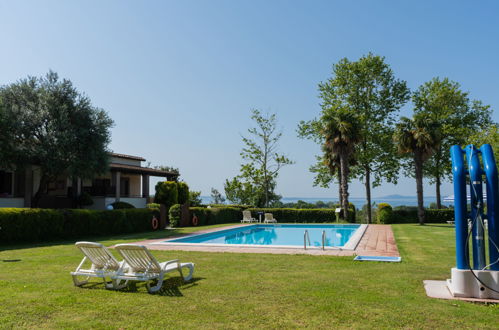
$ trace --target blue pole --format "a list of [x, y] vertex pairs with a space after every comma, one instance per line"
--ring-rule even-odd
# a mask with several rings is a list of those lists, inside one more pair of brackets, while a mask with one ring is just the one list
[[497, 250], [496, 246], [499, 246], [499, 222], [498, 218], [499, 212], [499, 204], [497, 200], [499, 196], [498, 179], [498, 172], [492, 148], [489, 144], [486, 144], [481, 147], [483, 164], [486, 175], [487, 205], [488, 236], [489, 238], [489, 260], [491, 270], [499, 270], [499, 263], [492, 264], [497, 260], [499, 259], [499, 253]]
[[468, 269], [468, 261], [466, 257], [467, 255], [465, 250], [467, 235], [467, 220], [466, 197], [466, 176], [463, 158], [463, 152], [460, 146], [456, 145], [451, 147], [451, 155], [453, 176], [454, 194], [455, 229], [456, 233], [456, 265], [457, 269]]
[[471, 219], [473, 223], [472, 230], [473, 262], [473, 269], [479, 270], [485, 267], [485, 255], [484, 232], [483, 226], [479, 218], [483, 213], [482, 169], [481, 168], [479, 155], [480, 153], [479, 149], [472, 145], [466, 146], [466, 157], [468, 168], [470, 181], [471, 209]]

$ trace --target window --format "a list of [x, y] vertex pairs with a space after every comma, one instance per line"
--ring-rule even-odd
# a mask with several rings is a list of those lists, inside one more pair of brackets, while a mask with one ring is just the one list
[[1, 171], [0, 172], [0, 197], [7, 197], [12, 196], [12, 184], [13, 176], [11, 172]]

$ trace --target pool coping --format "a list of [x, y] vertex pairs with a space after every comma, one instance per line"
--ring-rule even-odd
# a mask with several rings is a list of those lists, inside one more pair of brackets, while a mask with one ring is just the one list
[[[269, 245], [247, 244], [230, 244], [208, 243], [179, 242], [175, 242], [175, 240], [192, 237], [224, 232], [243, 227], [251, 227], [259, 225], [263, 225], [269, 227], [279, 227], [283, 225], [305, 225], [312, 226], [335, 225], [337, 224], [297, 224], [293, 223], [267, 224], [256, 223], [252, 224], [244, 224], [237, 226], [223, 227], [218, 230], [215, 230], [207, 232], [197, 232], [172, 238], [158, 242], [149, 243], [153, 245], [178, 246], [183, 246], [190, 247], [188, 246], [205, 247], [222, 247], [245, 248], [295, 249], [304, 249], [303, 245]], [[367, 224], [338, 224], [341, 225], [350, 226], [359, 225], [358, 229], [355, 232], [350, 238], [345, 245], [334, 247], [327, 246], [323, 248], [320, 246], [307, 246], [307, 249], [334, 250], [354, 250], [359, 243], [367, 227]]]
[[[175, 251], [204, 252], [227, 253], [250, 253], [273, 254], [293, 254], [343, 256], [367, 255], [372, 256], [400, 256], [391, 227], [390, 225], [385, 225], [369, 224], [355, 250], [346, 250], [334, 249], [330, 250], [314, 249], [291, 249], [283, 248], [279, 249], [271, 248], [237, 247], [188, 246], [168, 245], [160, 245], [151, 243], [164, 241], [166, 238], [146, 240], [135, 242], [135, 244], [145, 245], [152, 250]], [[220, 227], [197, 231], [196, 234], [207, 233], [220, 230]], [[224, 229], [237, 228], [245, 225], [236, 224], [235, 225], [222, 227]], [[173, 239], [187, 236], [185, 235], [177, 235], [169, 238]]]

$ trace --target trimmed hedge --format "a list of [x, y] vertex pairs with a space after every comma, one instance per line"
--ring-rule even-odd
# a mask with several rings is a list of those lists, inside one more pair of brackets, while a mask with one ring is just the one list
[[255, 206], [254, 205], [236, 204], [209, 204], [210, 207], [219, 208], [227, 208], [225, 207], [237, 208], [241, 210], [247, 210], [245, 209], [255, 208]]
[[175, 204], [171, 206], [168, 212], [169, 218], [169, 223], [171, 227], [175, 227], [180, 223], [181, 215], [181, 205], [179, 204]]
[[[417, 207], [410, 207], [405, 206], [401, 207], [397, 207], [393, 208], [392, 215], [390, 219], [387, 220], [391, 222], [380, 222], [383, 223], [418, 223]], [[454, 221], [454, 209], [425, 209], [425, 223], [445, 223], [448, 221]], [[379, 212], [378, 214], [378, 220], [379, 218]]]
[[151, 225], [151, 220], [155, 210], [145, 209], [129, 209], [100, 211], [80, 209], [33, 209], [11, 208], [2, 208], [0, 211], [0, 244], [19, 242], [31, 242], [46, 241], [58, 239], [73, 239], [88, 236], [94, 236], [138, 232], [152, 230]]
[[230, 223], [234, 223], [239, 222], [242, 218], [242, 211], [237, 208], [228, 207], [220, 208], [189, 207], [190, 214], [189, 216], [191, 220], [195, 215], [198, 219], [198, 225], [208, 225]]
[[[336, 220], [335, 209], [303, 209], [281, 208], [254, 208], [249, 210], [252, 212], [252, 216], [258, 219], [258, 215], [257, 212], [272, 213], [274, 217], [278, 222], [299, 223], [314, 223], [335, 222]], [[262, 214], [262, 221], [264, 220], [264, 216]]]
[[[302, 209], [280, 208], [250, 208], [253, 217], [258, 218], [258, 212], [271, 213], [278, 222], [299, 223], [313, 223], [336, 222], [335, 209]], [[242, 218], [242, 211], [240, 208], [228, 207], [213, 208], [195, 207], [190, 207], [190, 219], [195, 215], [197, 216], [199, 225], [207, 225], [229, 223], [238, 223]], [[262, 222], [264, 219], [262, 214], [262, 216]]]
[[178, 199], [177, 203], [180, 204], [184, 204], [188, 202], [189, 200], [189, 189], [188, 185], [184, 182], [178, 182], [177, 185], [178, 195]]
[[112, 205], [114, 210], [123, 209], [132, 209], [136, 207], [131, 204], [126, 202], [118, 201], [120, 202], [115, 202], [109, 205]]

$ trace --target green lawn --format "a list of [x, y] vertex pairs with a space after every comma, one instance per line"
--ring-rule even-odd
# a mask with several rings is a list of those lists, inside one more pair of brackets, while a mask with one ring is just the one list
[[[0, 259], [22, 259], [18, 262], [0, 262], [0, 328], [89, 328], [304, 328], [352, 328], [391, 328], [395, 327], [414, 328], [498, 328], [499, 305], [486, 305], [426, 298], [422, 282], [426, 279], [444, 280], [450, 276], [450, 269], [454, 264], [454, 235], [452, 227], [444, 225], [404, 225], [393, 225], [397, 242], [403, 259], [402, 263], [354, 262], [351, 257], [218, 253], [171, 251], [152, 251], [162, 261], [175, 258], [196, 263], [194, 282], [182, 284], [178, 277], [169, 278], [160, 294], [150, 295], [142, 284], [120, 292], [105, 290], [101, 284], [84, 288], [74, 288], [69, 272], [75, 269], [82, 257], [71, 241], [50, 244], [0, 247]], [[165, 233], [154, 232], [93, 239], [107, 245], [151, 238], [166, 237]], [[167, 233], [194, 231], [190, 228]]]

